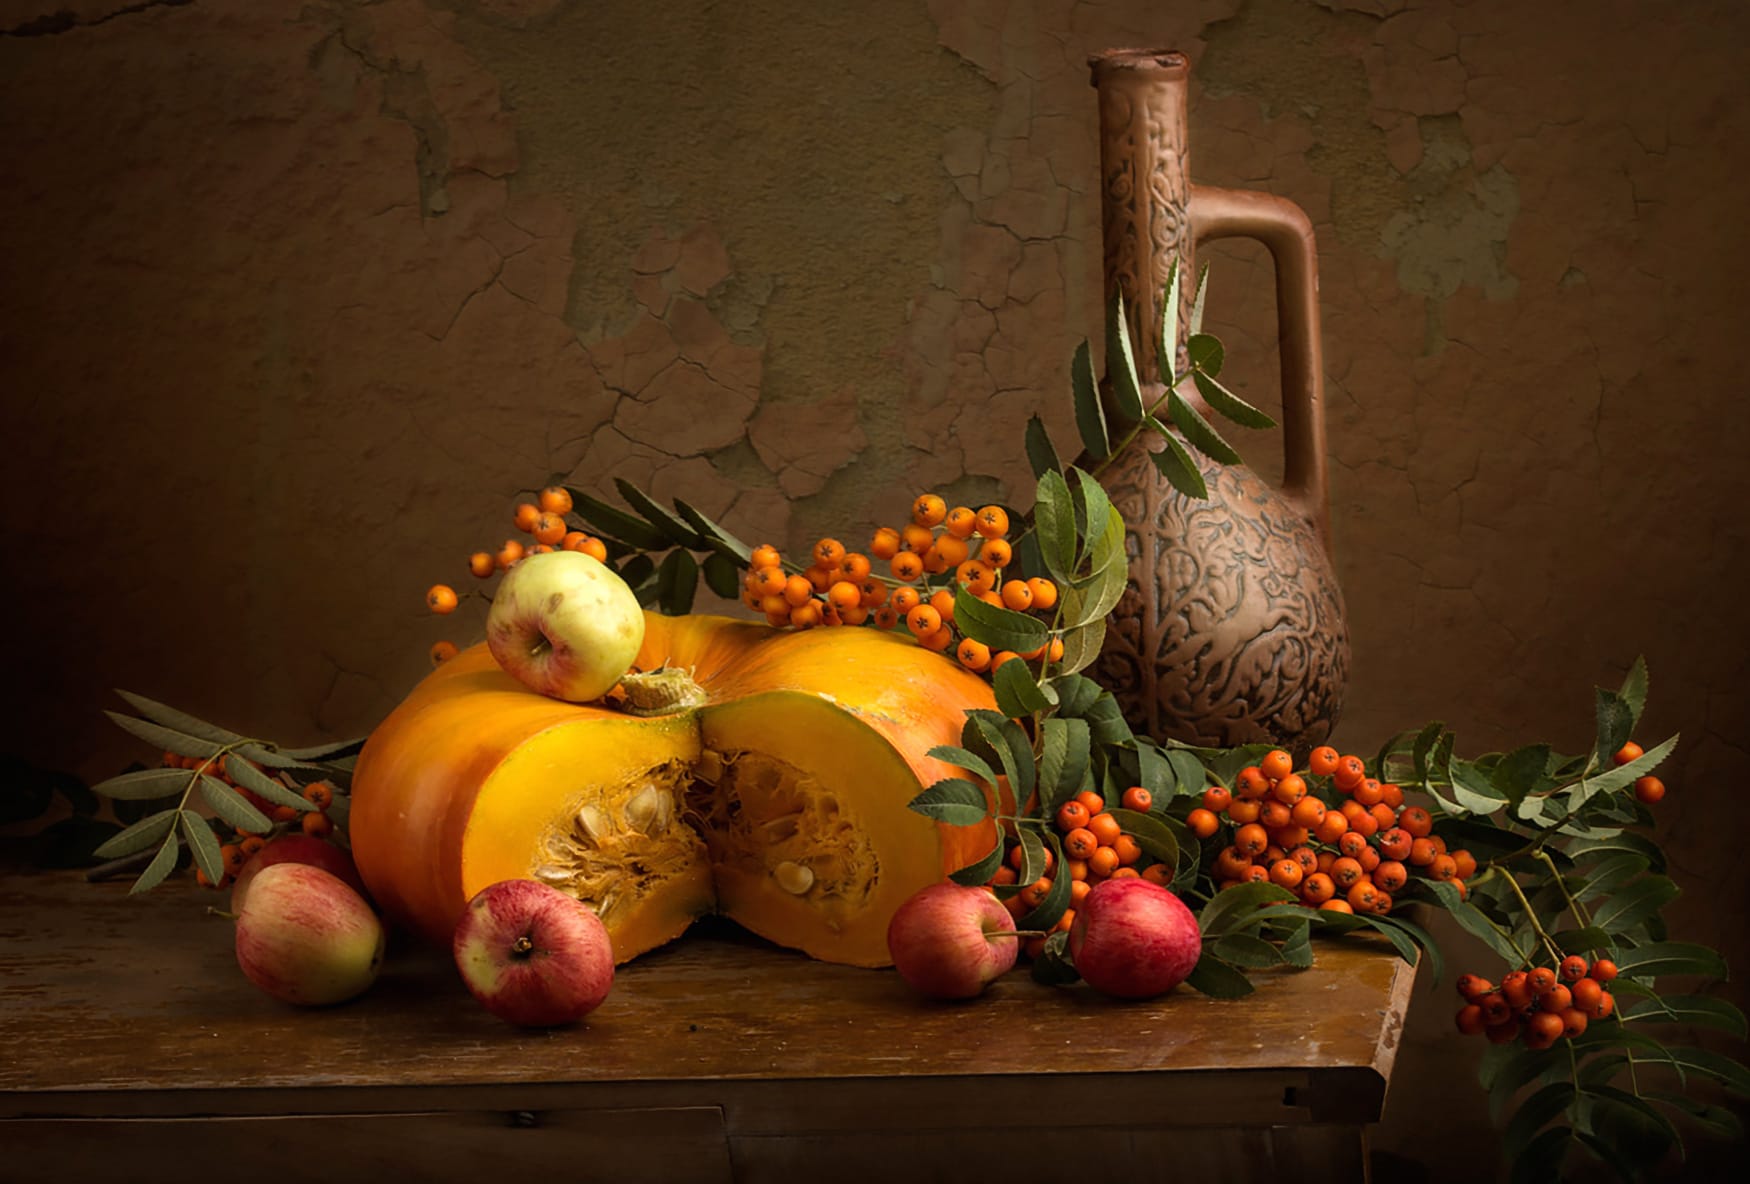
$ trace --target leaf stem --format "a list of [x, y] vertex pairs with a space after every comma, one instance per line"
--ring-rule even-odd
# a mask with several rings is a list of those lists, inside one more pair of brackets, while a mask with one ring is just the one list
[[[1530, 902], [1517, 882], [1516, 876], [1508, 869], [1502, 868], [1507, 882], [1520, 902], [1532, 931], [1543, 945], [1545, 950], [1552, 958], [1554, 962], [1559, 963], [1561, 959], [1560, 951], [1542, 927]], [[1542, 853], [1539, 848], [1536, 853]]]
[[1575, 920], [1581, 928], [1589, 928], [1591, 923], [1589, 915], [1567, 889], [1563, 878], [1553, 859], [1543, 847], [1539, 846], [1534, 853], [1534, 857], [1542, 861], [1549, 869], [1555, 883], [1562, 893]]

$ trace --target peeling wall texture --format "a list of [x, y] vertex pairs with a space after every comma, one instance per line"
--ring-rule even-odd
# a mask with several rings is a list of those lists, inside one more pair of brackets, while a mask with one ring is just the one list
[[[140, 755], [100, 717], [111, 686], [132, 688], [261, 735], [306, 742], [368, 729], [424, 671], [431, 642], [479, 635], [484, 602], [434, 620], [421, 599], [434, 579], [466, 585], [465, 554], [508, 537], [511, 503], [555, 477], [610, 494], [614, 475], [693, 502], [745, 537], [801, 549], [824, 532], [859, 539], [928, 487], [966, 501], [1026, 492], [1020, 430], [1036, 410], [1068, 441], [1067, 360], [1101, 315], [1096, 118], [1086, 56], [1119, 44], [1177, 47], [1193, 59], [1191, 173], [1200, 182], [1283, 194], [1309, 211], [1320, 237], [1335, 548], [1351, 616], [1353, 679], [1339, 742], [1366, 752], [1396, 730], [1445, 719], [1472, 754], [1540, 739], [1577, 751], [1590, 736], [1590, 693], [1645, 653], [1654, 681], [1644, 740], [1682, 731], [1661, 824], [1682, 883], [1679, 925], [1746, 966], [1746, 863], [1736, 851], [1750, 675], [1739, 597], [1750, 576], [1741, 395], [1750, 109], [1741, 99], [1750, 10], [1734, 0], [1475, 0], [897, 0], [877, 5], [509, 0], [0, 0], [0, 386], [10, 450], [1, 509], [22, 687], [0, 749], [95, 780]], [[1377, 1145], [1433, 1180], [1475, 1169], [1427, 1150], [1487, 1123], [1461, 1079], [1478, 1050], [1447, 1036], [1448, 996], [1425, 985]], [[1228, 376], [1249, 399], [1276, 405], [1272, 268], [1261, 247], [1213, 246], [1210, 327], [1227, 341]], [[1280, 471], [1276, 436], [1239, 433], [1257, 468]]]

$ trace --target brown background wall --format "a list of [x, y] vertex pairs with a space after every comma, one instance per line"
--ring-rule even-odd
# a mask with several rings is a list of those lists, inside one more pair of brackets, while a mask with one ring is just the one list
[[[1067, 440], [1066, 360], [1100, 315], [1094, 112], [1084, 58], [1112, 45], [1172, 45], [1193, 58], [1192, 174], [1203, 183], [1272, 190], [1304, 205], [1320, 231], [1337, 551], [1356, 651], [1342, 743], [1366, 751], [1392, 730], [1444, 718], [1470, 753], [1541, 739], [1575, 751], [1590, 735], [1590, 691], [1646, 653], [1655, 683], [1643, 740], [1682, 731], [1662, 827], [1687, 895], [1679, 924], [1747, 966], [1745, 861], [1736, 852], [1749, 671], [1738, 603], [1747, 578], [1741, 362], [1750, 114], [1741, 97], [1750, 11], [1736, 3], [1204, 0], [1188, 3], [913, 0], [876, 4], [567, 3], [562, 0], [0, 0], [0, 380], [9, 453], [1, 505], [22, 701], [5, 712], [0, 749], [96, 779], [139, 754], [97, 714], [121, 685], [287, 742], [365, 731], [423, 671], [431, 641], [477, 635], [483, 603], [434, 621], [420, 599], [435, 578], [464, 585], [466, 552], [507, 537], [511, 502], [555, 476], [607, 490], [614, 474], [695, 502], [744, 536], [801, 548], [824, 532], [859, 538], [927, 487], [972, 500], [1025, 489], [1019, 429], [1039, 409]], [[1260, 250], [1214, 249], [1212, 318], [1242, 392], [1270, 405], [1275, 376], [1269, 264]], [[1468, 1089], [1443, 1079], [1476, 1051], [1445, 1038], [1445, 994], [1422, 1003], [1382, 1141], [1409, 1150], [1425, 1104], [1479, 1123]], [[1248, 457], [1273, 472], [1274, 437], [1244, 440]]]

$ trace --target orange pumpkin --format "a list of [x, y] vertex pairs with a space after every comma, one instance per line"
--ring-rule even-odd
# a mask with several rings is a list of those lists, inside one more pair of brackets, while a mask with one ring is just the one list
[[994, 826], [950, 827], [906, 809], [921, 786], [958, 771], [926, 754], [938, 744], [957, 743], [966, 709], [995, 707], [989, 684], [909, 640], [859, 627], [790, 632], [721, 617], [649, 615], [638, 670], [685, 669], [697, 684], [697, 701], [650, 717], [546, 698], [501, 671], [483, 646], [472, 647], [435, 669], [374, 732], [357, 761], [349, 826], [355, 861], [371, 893], [389, 915], [446, 944], [469, 897], [497, 879], [538, 878], [572, 893], [598, 909], [622, 962], [677, 936], [700, 914], [718, 910], [760, 935], [824, 960], [863, 966], [887, 965], [885, 927], [902, 900], [990, 849]]

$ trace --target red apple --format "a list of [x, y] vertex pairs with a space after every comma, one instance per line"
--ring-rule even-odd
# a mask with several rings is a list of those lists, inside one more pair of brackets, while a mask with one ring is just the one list
[[1195, 915], [1170, 891], [1137, 876], [1100, 882], [1084, 898], [1069, 933], [1069, 950], [1076, 969], [1083, 980], [1100, 992], [1123, 998], [1145, 999], [1167, 992], [1190, 974], [1200, 958], [1202, 942]]
[[577, 1022], [602, 1003], [613, 985], [614, 959], [607, 931], [595, 912], [577, 899], [537, 880], [504, 880], [482, 889], [468, 904], [456, 929], [452, 951], [462, 978], [475, 997], [494, 1015], [519, 1026], [544, 1027]]
[[347, 884], [322, 869], [304, 863], [284, 862], [259, 870], [236, 921], [235, 954], [244, 973], [259, 988], [281, 1001], [303, 1005], [327, 1005], [351, 999], [372, 985], [381, 966], [385, 933], [375, 913]]
[[340, 879], [368, 902], [370, 897], [349, 853], [332, 843], [302, 834], [287, 834], [270, 841], [248, 861], [238, 874], [231, 893], [231, 912], [241, 914], [250, 885], [263, 869], [285, 862], [305, 864], [319, 868]]
[[487, 645], [498, 665], [527, 686], [546, 695], [571, 702], [588, 702], [601, 698], [617, 684], [637, 656], [646, 630], [643, 612], [634, 593], [617, 572], [580, 551], [558, 551], [525, 557], [510, 568], [498, 586], [487, 618]]
[[916, 990], [934, 999], [960, 999], [974, 997], [1016, 964], [1020, 940], [1012, 935], [1015, 930], [1013, 918], [1005, 907], [987, 889], [944, 882], [921, 889], [901, 905], [890, 921], [887, 937], [888, 950], [901, 977]]

